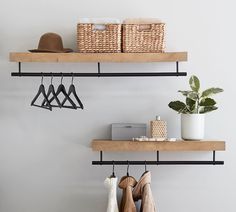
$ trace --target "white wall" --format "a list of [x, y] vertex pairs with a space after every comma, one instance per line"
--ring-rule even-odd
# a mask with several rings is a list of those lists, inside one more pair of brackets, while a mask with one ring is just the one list
[[[41, 34], [50, 31], [57, 32], [63, 36], [65, 46], [76, 49], [76, 24], [79, 17], [159, 17], [167, 23], [167, 51], [189, 51], [189, 62], [180, 64], [181, 70], [188, 71], [189, 76], [194, 73], [201, 78], [203, 87], [220, 86], [226, 91], [218, 96], [219, 110], [207, 115], [206, 138], [226, 139], [228, 151], [217, 154], [217, 159], [226, 161], [224, 166], [177, 166], [147, 167], [152, 173], [152, 187], [158, 212], [210, 212], [235, 212], [236, 178], [235, 167], [235, 97], [235, 22], [235, 5], [233, 0], [211, 0], [205, 1], [185, 0], [171, 1], [149, 0], [143, 1], [131, 0], [107, 1], [109, 0], [91, 1], [73, 0], [67, 1], [45, 0], [38, 1], [26, 0], [1, 0], [0, 13], [0, 136], [0, 212], [78, 212], [105, 211], [107, 194], [102, 182], [111, 172], [111, 167], [92, 166], [90, 161], [98, 159], [98, 154], [89, 148], [91, 138], [109, 138], [109, 124], [113, 122], [148, 122], [158, 114], [168, 121], [169, 137], [180, 137], [179, 116], [167, 107], [168, 102], [181, 96], [177, 93], [177, 89], [184, 89], [188, 86], [186, 77], [173, 78], [129, 78], [119, 79], [111, 78], [75, 79], [78, 91], [85, 106], [85, 111], [55, 110], [51, 112], [29, 106], [31, 100], [36, 93], [40, 82], [40, 78], [10, 78], [10, 72], [17, 70], [17, 64], [8, 62], [8, 53], [12, 51], [25, 51], [36, 47]], [[96, 64], [23, 64], [23, 71], [96, 71]], [[132, 71], [173, 70], [174, 64], [101, 64], [102, 71]], [[161, 153], [161, 159], [211, 159], [211, 153]], [[155, 159], [155, 153], [109, 154], [105, 155], [105, 159]], [[138, 179], [145, 167], [132, 167], [129, 172]], [[117, 167], [116, 173], [120, 178], [125, 172], [126, 167]], [[65, 79], [64, 83], [69, 87], [70, 79]], [[53, 81], [58, 84], [59, 78]], [[51, 79], [46, 79], [48, 84]]]

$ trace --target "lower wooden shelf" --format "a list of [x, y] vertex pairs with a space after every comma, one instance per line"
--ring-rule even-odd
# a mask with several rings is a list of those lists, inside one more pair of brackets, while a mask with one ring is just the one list
[[10, 52], [9, 58], [11, 62], [54, 62], [58, 63], [63, 62], [100, 62], [115, 62], [119, 63], [128, 62], [166, 62], [187, 61], [187, 52], [176, 52], [154, 53], [39, 53], [19, 52]]
[[138, 152], [153, 151], [225, 151], [225, 141], [208, 140], [200, 141], [185, 141], [181, 140], [173, 142], [167, 141], [154, 142], [144, 141], [143, 142], [137, 141], [125, 141], [101, 140], [96, 139], [92, 141], [91, 146], [93, 151], [104, 151], [108, 152], [110, 151], [114, 152], [125, 151], [135, 152], [140, 151]]

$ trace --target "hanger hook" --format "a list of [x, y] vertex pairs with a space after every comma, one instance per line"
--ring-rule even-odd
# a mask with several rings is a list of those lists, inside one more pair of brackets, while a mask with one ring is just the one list
[[43, 73], [41, 72], [42, 77], [41, 80], [41, 84], [43, 84]]
[[61, 71], [61, 83], [62, 85], [63, 77], [63, 73]]
[[51, 71], [51, 83], [52, 85], [53, 77], [53, 73]]
[[129, 176], [129, 161], [127, 159], [127, 176]]
[[145, 161], [145, 173], [147, 171], [147, 167], [146, 160]]
[[74, 78], [74, 73], [72, 71], [72, 79], [71, 83], [73, 86]]

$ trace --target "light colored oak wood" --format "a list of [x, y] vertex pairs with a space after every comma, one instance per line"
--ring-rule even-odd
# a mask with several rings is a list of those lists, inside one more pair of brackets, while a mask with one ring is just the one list
[[115, 62], [119, 63], [126, 62], [170, 62], [183, 61], [187, 61], [187, 52], [177, 52], [155, 53], [37, 53], [17, 52], [13, 52], [9, 54], [9, 58], [11, 62], [54, 62], [92, 62]]
[[152, 142], [142, 141], [144, 142], [136, 141], [123, 141], [101, 140], [93, 140], [91, 145], [93, 151], [112, 151], [116, 152], [121, 151], [131, 151], [129, 152], [136, 151], [214, 151], [212, 150], [219, 151], [224, 151], [225, 149], [225, 142], [223, 141], [183, 141], [181, 140], [173, 142], [168, 141]]

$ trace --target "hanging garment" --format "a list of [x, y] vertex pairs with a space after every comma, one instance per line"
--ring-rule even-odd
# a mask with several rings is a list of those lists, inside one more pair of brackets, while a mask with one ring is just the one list
[[119, 180], [115, 177], [108, 177], [110, 178], [106, 178], [104, 182], [105, 187], [107, 188], [109, 192], [108, 197], [108, 201], [107, 212], [119, 212], [118, 208], [117, 199], [117, 180]]
[[120, 208], [120, 212], [136, 212], [136, 208], [132, 195], [132, 190], [135, 185], [136, 185], [137, 181], [131, 176], [125, 176], [121, 178], [119, 185], [120, 188], [123, 189], [122, 200], [121, 198]]
[[137, 200], [141, 199], [141, 205], [140, 212], [156, 212], [155, 204], [154, 201], [150, 185], [151, 181], [151, 173], [148, 171], [146, 171], [142, 176], [137, 184], [133, 190], [133, 195], [134, 201], [139, 201]]

